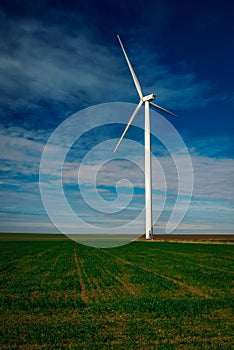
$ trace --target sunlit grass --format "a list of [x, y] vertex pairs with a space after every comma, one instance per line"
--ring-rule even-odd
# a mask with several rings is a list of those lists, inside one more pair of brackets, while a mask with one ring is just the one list
[[233, 245], [219, 244], [195, 244], [159, 242], [153, 243], [136, 242], [122, 247], [109, 249], [97, 249], [84, 246], [68, 240], [47, 240], [41, 241], [1, 241], [1, 345], [2, 349], [69, 349], [193, 349], [231, 349], [233, 329], [232, 330]]

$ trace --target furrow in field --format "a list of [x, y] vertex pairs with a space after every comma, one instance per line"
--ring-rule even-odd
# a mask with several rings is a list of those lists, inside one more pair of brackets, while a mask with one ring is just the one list
[[[16, 259], [15, 260], [15, 266], [20, 270], [23, 266], [24, 270], [25, 271], [31, 271], [29, 270], [34, 269], [35, 265], [37, 265], [36, 260], [36, 258], [40, 258], [48, 252], [50, 250], [46, 250], [44, 251], [40, 251], [40, 252], [22, 256]], [[31, 265], [29, 264], [33, 262], [35, 264]], [[7, 274], [7, 271], [6, 272]]]
[[[160, 274], [160, 276], [170, 281], [171, 281], [179, 286], [183, 289], [185, 289], [189, 292], [198, 296], [204, 297], [208, 299], [211, 297], [207, 294], [203, 292], [199, 289], [193, 286], [187, 284], [181, 281], [176, 280], [176, 279], [166, 276], [162, 274]], [[148, 271], [155, 273], [149, 269]]]
[[86, 272], [84, 265], [84, 261], [80, 259], [80, 265], [83, 272], [84, 277], [87, 282], [87, 286], [89, 290], [89, 295], [90, 299], [94, 300], [97, 304], [99, 301], [98, 296], [93, 286], [93, 284], [92, 280], [88, 275]]
[[100, 286], [100, 282], [97, 278], [93, 277], [92, 279], [98, 294], [100, 300], [101, 300], [105, 301], [106, 299], [106, 292], [105, 294], [103, 286], [104, 285]]
[[213, 267], [197, 263], [196, 262], [196, 266], [206, 269], [215, 271], [223, 273], [227, 273], [234, 274], [234, 271], [221, 269], [216, 267]]
[[184, 290], [185, 289], [189, 292], [198, 296], [203, 296], [201, 297], [209, 298], [209, 295], [203, 292], [199, 289], [193, 286], [186, 284], [186, 283], [173, 278], [160, 273], [157, 273], [152, 269], [137, 265], [129, 261], [112, 254], [108, 253], [110, 255], [119, 261], [123, 262], [122, 263], [130, 265], [143, 270], [147, 272], [149, 272], [162, 277], [174, 283], [180, 287]]
[[42, 250], [38, 252], [33, 252], [30, 254], [24, 255], [20, 257], [15, 260], [18, 263], [20, 263], [21, 259], [24, 264], [26, 260], [29, 259], [29, 261], [33, 260], [38, 257], [40, 257], [40, 258], [44, 255], [48, 254], [50, 251], [50, 249], [46, 249]]
[[[173, 256], [183, 257], [189, 260], [190, 262], [192, 259], [193, 266], [194, 264], [197, 265], [199, 267], [203, 267], [207, 269], [217, 270], [218, 271], [226, 273], [226, 272], [230, 273], [230, 271], [233, 275], [234, 272], [218, 267], [217, 267], [206, 265], [200, 264], [205, 261], [203, 260], [209, 258], [209, 263], [211, 263], [213, 261], [220, 262], [221, 265], [223, 262], [221, 257], [217, 258], [215, 258], [210, 254], [209, 253], [203, 254], [205, 253], [197, 255], [197, 253], [190, 254], [185, 252], [169, 250], [164, 249], [164, 253], [167, 253], [175, 255]], [[233, 261], [233, 259], [229, 257], [226, 256], [225, 259], [227, 261]]]
[[73, 265], [71, 261], [69, 259], [68, 270], [66, 274], [66, 288], [64, 291], [64, 299], [65, 305], [67, 302], [69, 297], [71, 297], [72, 300], [75, 301], [75, 290], [74, 281], [74, 277], [76, 270]]
[[116, 275], [111, 272], [110, 270], [105, 267], [106, 268], [103, 268], [105, 271], [107, 273], [122, 286], [123, 286], [125, 290], [126, 290], [128, 294], [135, 296], [137, 294], [136, 292], [129, 283], [127, 283], [122, 279]]
[[62, 254], [59, 254], [56, 258], [53, 264], [52, 265], [52, 266], [45, 274], [40, 283], [40, 287], [41, 286], [45, 283], [46, 280], [54, 269], [56, 264], [57, 264], [57, 263], [59, 259]]
[[81, 298], [86, 305], [89, 303], [89, 300], [85, 285], [84, 280], [83, 281], [80, 265], [77, 257], [76, 246], [75, 244], [74, 247], [74, 260], [76, 265], [77, 271], [79, 278], [80, 287], [81, 289], [80, 294]]

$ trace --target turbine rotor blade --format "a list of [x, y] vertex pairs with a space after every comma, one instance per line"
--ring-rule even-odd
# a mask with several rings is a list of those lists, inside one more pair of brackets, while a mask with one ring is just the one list
[[119, 146], [121, 142], [128, 130], [130, 126], [137, 114], [143, 103], [143, 101], [140, 101], [129, 120], [129, 121], [124, 131], [115, 148], [113, 152], [114, 153], [115, 153]]
[[157, 109], [158, 109], [167, 113], [173, 116], [177, 116], [175, 114], [164, 108], [160, 106], [155, 104], [156, 103], [150, 102], [150, 106], [151, 105]]
[[119, 36], [118, 34], [117, 37], [118, 39], [123, 52], [129, 68], [135, 85], [140, 98], [142, 99], [143, 97], [143, 95], [141, 87], [137, 77], [129, 60], [123, 45]]

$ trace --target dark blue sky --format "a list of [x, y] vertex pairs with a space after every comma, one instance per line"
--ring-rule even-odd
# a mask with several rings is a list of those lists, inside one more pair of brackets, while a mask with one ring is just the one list
[[[128, 69], [115, 34], [120, 35], [145, 93], [156, 92], [157, 103], [175, 112], [178, 117], [170, 120], [183, 139], [192, 157], [195, 178], [193, 199], [186, 223], [195, 227], [204, 226], [204, 230], [221, 230], [223, 224], [228, 232], [233, 229], [233, 181], [232, 177], [234, 149], [233, 144], [234, 118], [234, 23], [233, 18], [234, 6], [231, 1], [154, 1], [40, 1], [0, 1], [0, 95], [1, 179], [2, 231], [26, 230], [30, 231], [53, 230], [49, 224], [39, 193], [39, 168], [42, 151], [50, 135], [59, 124], [73, 113], [93, 105], [114, 101], [137, 103], [138, 99]], [[74, 146], [79, 162], [85, 152], [100, 141], [100, 133], [95, 132], [82, 139], [82, 149]], [[73, 181], [66, 183], [71, 202], [76, 200], [75, 192], [70, 191]], [[141, 140], [142, 136], [134, 129], [127, 136]], [[113, 194], [110, 182], [99, 185], [106, 186], [106, 196]], [[207, 217], [201, 219], [200, 213], [207, 209]], [[212, 223], [218, 212], [219, 216], [216, 226]], [[75, 162], [77, 156], [73, 155], [69, 164]], [[136, 192], [141, 193], [141, 187], [138, 183]], [[121, 136], [116, 126], [116, 137]], [[103, 131], [107, 140], [109, 131]], [[156, 143], [153, 149], [157, 150]]]

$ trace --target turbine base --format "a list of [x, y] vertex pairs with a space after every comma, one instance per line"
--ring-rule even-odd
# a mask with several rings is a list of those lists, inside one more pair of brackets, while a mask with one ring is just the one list
[[153, 239], [153, 230], [148, 230], [150, 231], [146, 232], [145, 236], [147, 240]]

